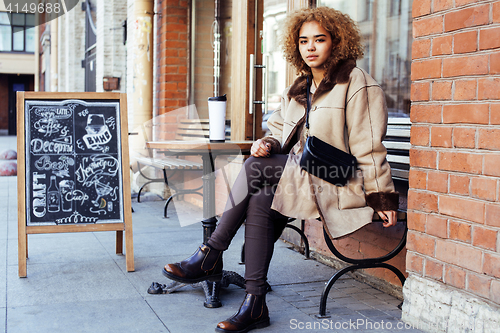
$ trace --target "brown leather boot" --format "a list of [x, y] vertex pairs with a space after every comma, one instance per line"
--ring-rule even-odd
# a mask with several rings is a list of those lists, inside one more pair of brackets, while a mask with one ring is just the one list
[[192, 256], [178, 263], [168, 264], [163, 268], [163, 274], [170, 279], [184, 283], [195, 283], [207, 280], [214, 282], [220, 281], [222, 277], [222, 270], [223, 266], [222, 257], [222, 252], [214, 249], [207, 245], [202, 244]]
[[230, 318], [225, 321], [220, 322], [215, 330], [217, 332], [244, 333], [256, 328], [263, 328], [270, 325], [269, 312], [265, 300], [265, 295], [259, 295], [247, 294], [238, 312]]

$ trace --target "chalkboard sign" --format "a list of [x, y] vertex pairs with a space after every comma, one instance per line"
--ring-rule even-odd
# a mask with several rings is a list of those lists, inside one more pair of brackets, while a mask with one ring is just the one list
[[[22, 182], [23, 212], [19, 220], [20, 228], [22, 223], [27, 234], [32, 233], [90, 231], [108, 230], [127, 231], [132, 229], [126, 226], [131, 211], [126, 110], [124, 94], [110, 93], [70, 93], [20, 93], [18, 95], [18, 150], [23, 159], [20, 163], [24, 169], [21, 174]], [[127, 247], [132, 241], [131, 230], [130, 238], [126, 235]], [[108, 227], [99, 227], [106, 223]], [[117, 243], [117, 248], [122, 246]]]

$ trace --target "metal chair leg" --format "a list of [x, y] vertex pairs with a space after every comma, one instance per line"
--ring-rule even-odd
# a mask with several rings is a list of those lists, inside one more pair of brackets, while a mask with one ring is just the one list
[[288, 223], [285, 227], [285, 228], [289, 228], [295, 231], [299, 234], [301, 238], [304, 243], [304, 248], [305, 256], [308, 260], [310, 257], [310, 252], [309, 243], [307, 238], [303, 231], [297, 227], [293, 225], [289, 224]]
[[189, 190], [183, 191], [184, 190], [179, 190], [179, 192], [177, 192], [171, 195], [167, 200], [164, 207], [164, 218], [168, 218], [167, 213], [167, 209], [169, 204], [173, 199], [175, 197], [180, 195], [189, 194], [197, 194], [201, 196], [203, 196], [204, 195], [200, 193], [193, 190]]

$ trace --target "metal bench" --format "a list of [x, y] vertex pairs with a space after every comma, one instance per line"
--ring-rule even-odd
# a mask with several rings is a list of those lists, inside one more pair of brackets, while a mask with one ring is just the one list
[[[177, 196], [188, 194], [196, 194], [202, 196], [202, 193], [198, 192], [203, 186], [192, 189], [179, 189], [174, 185], [168, 183], [167, 176], [167, 172], [170, 172], [168, 177], [172, 177], [176, 172], [183, 171], [199, 171], [203, 170], [203, 164], [171, 156], [157, 157], [145, 156], [136, 154], [133, 155], [140, 173], [147, 181], [140, 188], [138, 194], [138, 202], [140, 203], [141, 194], [144, 188], [151, 183], [164, 182], [174, 193], [170, 195], [165, 204], [164, 211], [164, 217], [167, 218], [167, 211], [169, 203]], [[175, 140], [183, 141], [194, 140], [209, 140], [209, 119], [182, 119], [177, 126]], [[163, 171], [163, 178], [152, 178], [144, 174], [141, 169], [141, 165], [152, 167]], [[230, 140], [230, 131], [228, 127], [226, 130], [226, 140]]]
[[[404, 231], [398, 244], [394, 248], [385, 255], [375, 258], [356, 259], [345, 256], [336, 248], [325, 229], [323, 228], [324, 238], [328, 248], [336, 257], [345, 262], [351, 264], [336, 272], [329, 280], [325, 286], [321, 297], [318, 318], [329, 318], [330, 316], [326, 314], [326, 305], [328, 295], [334, 283], [343, 275], [347, 273], [358, 269], [377, 268], [385, 268], [390, 270], [396, 274], [403, 286], [405, 280], [405, 276], [401, 271], [392, 265], [388, 264], [387, 261], [393, 258], [403, 250], [406, 244], [407, 234], [407, 221], [406, 206], [397, 212], [398, 223], [405, 223]], [[386, 138], [383, 143], [387, 150], [387, 159], [391, 167], [392, 176], [394, 180], [399, 182], [408, 183], [409, 169], [409, 151], [411, 147], [410, 140], [410, 131], [411, 123], [409, 118], [390, 117], [388, 121], [388, 125]], [[376, 212], [373, 218], [373, 223], [381, 223], [382, 221]]]
[[[342, 276], [347, 273], [358, 269], [377, 268], [385, 268], [390, 270], [396, 274], [403, 286], [405, 279], [404, 274], [397, 268], [392, 265], [387, 263], [387, 261], [393, 258], [401, 252], [406, 245], [407, 231], [407, 216], [406, 211], [397, 211], [398, 223], [405, 223], [405, 228], [402, 236], [397, 246], [385, 255], [375, 258], [370, 258], [356, 259], [345, 256], [336, 248], [325, 229], [323, 228], [324, 239], [330, 251], [338, 258], [350, 264], [351, 264], [336, 272], [329, 280], [326, 284], [321, 297], [319, 311], [317, 318], [328, 318], [331, 316], [326, 314], [326, 306], [328, 295], [335, 282]], [[380, 223], [384, 222], [380, 218], [376, 212], [373, 219], [373, 223]]]

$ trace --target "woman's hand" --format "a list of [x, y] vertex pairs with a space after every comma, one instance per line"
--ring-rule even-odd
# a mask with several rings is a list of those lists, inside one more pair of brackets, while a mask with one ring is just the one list
[[258, 139], [258, 140], [254, 142], [251, 148], [251, 155], [255, 157], [269, 157], [270, 155], [271, 148], [271, 144], [266, 142], [261, 139]]
[[396, 211], [377, 211], [378, 215], [384, 220], [383, 226], [386, 227], [388, 227], [395, 226], [397, 221], [397, 215]]

